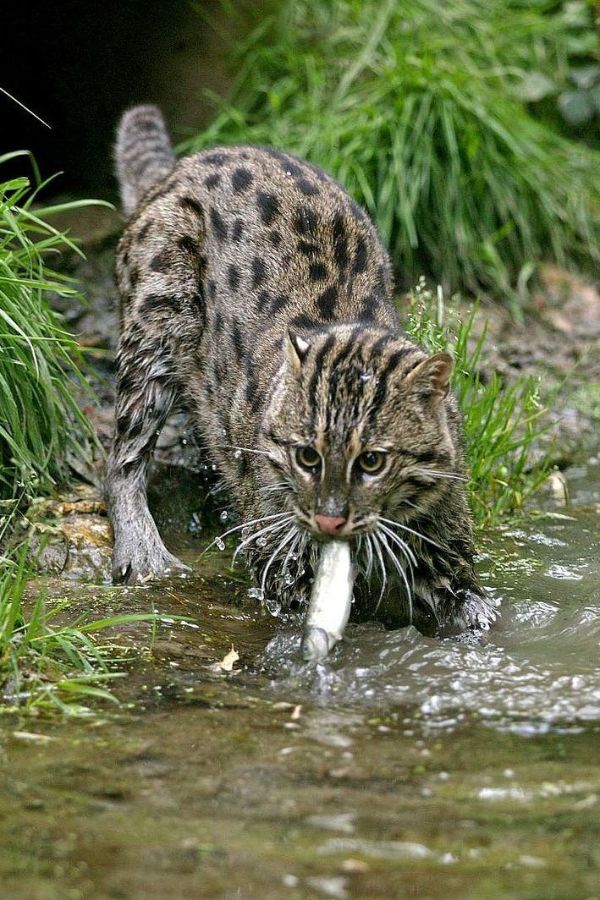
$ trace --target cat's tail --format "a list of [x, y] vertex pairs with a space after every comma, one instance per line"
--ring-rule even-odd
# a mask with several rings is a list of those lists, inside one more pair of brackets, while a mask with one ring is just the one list
[[162, 114], [155, 105], [139, 105], [124, 113], [118, 126], [115, 150], [116, 168], [124, 212], [127, 216], [132, 213], [143, 194], [154, 184], [169, 174], [175, 163], [175, 157]]

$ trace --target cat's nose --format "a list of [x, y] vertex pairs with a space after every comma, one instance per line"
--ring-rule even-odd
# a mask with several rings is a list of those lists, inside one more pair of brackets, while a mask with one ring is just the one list
[[335, 534], [340, 531], [347, 521], [346, 517], [334, 516], [328, 516], [317, 514], [315, 514], [315, 520], [320, 530], [325, 533], [330, 534]]

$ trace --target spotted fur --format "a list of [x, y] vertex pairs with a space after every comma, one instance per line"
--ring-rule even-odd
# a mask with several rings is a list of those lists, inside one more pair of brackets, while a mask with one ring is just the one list
[[[461, 425], [455, 402], [447, 389], [451, 361], [446, 353], [429, 358], [404, 335], [396, 312], [389, 259], [369, 218], [334, 180], [315, 166], [275, 149], [245, 146], [215, 148], [174, 162], [160, 112], [151, 106], [126, 112], [118, 132], [117, 163], [125, 208], [132, 212], [117, 252], [117, 280], [122, 302], [115, 439], [109, 463], [108, 488], [115, 539], [113, 576], [119, 582], [160, 575], [181, 564], [166, 550], [146, 505], [145, 474], [158, 434], [172, 406], [181, 402], [190, 410], [207, 449], [222, 474], [243, 522], [241, 546], [265, 595], [287, 604], [306, 598], [320, 534], [315, 515], [345, 518], [343, 538], [351, 541], [358, 576], [356, 584], [357, 610], [399, 621], [411, 619], [424, 629], [488, 625], [495, 615], [474, 574], [470, 515], [464, 489], [465, 469]], [[357, 459], [370, 448], [385, 453], [386, 470], [375, 478], [357, 470]], [[296, 455], [302, 446], [314, 448], [322, 461], [318, 474], [300, 469]]]

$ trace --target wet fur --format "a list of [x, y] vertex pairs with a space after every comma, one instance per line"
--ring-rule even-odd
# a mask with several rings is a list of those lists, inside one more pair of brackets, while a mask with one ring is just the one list
[[[132, 213], [117, 251], [117, 280], [121, 298], [121, 337], [119, 345], [116, 426], [107, 482], [115, 540], [113, 576], [117, 582], [160, 576], [181, 565], [165, 548], [146, 505], [146, 469], [160, 431], [174, 403], [188, 408], [209, 454], [220, 470], [243, 522], [253, 522], [242, 535], [256, 582], [281, 603], [306, 599], [319, 538], [314, 532], [314, 514], [348, 514], [356, 524], [357, 610], [403, 622], [411, 615], [422, 630], [487, 626], [496, 617], [474, 574], [471, 518], [462, 479], [465, 469], [461, 424], [454, 399], [446, 391], [449, 363], [443, 356], [431, 360], [404, 335], [395, 309], [389, 258], [368, 216], [333, 179], [316, 167], [275, 149], [246, 146], [214, 148], [174, 162], [161, 114], [155, 107], [137, 107], [123, 117], [117, 140], [117, 166], [125, 208]], [[415, 589], [409, 605], [405, 581], [390, 560], [369, 562], [365, 532], [374, 516], [383, 515], [412, 529], [401, 533], [417, 563], [412, 566], [397, 552]], [[390, 472], [369, 484], [352, 476], [352, 461], [366, 446], [389, 446]], [[315, 445], [325, 460], [322, 481], [306, 480], [293, 464], [294, 449], [305, 441]], [[284, 512], [294, 524], [293, 537], [287, 537]], [[260, 543], [252, 536], [265, 527]]]

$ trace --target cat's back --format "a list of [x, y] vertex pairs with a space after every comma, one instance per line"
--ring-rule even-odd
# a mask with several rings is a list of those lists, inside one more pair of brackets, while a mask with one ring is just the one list
[[195, 216], [202, 233], [203, 274], [208, 306], [251, 321], [259, 329], [281, 322], [306, 327], [356, 319], [385, 326], [396, 325], [389, 260], [375, 229], [365, 212], [333, 178], [316, 166], [275, 148], [251, 146], [225, 146], [208, 149], [179, 160], [166, 181], [156, 185], [142, 202], [141, 220], [162, 217], [168, 225], [180, 211], [186, 222]]

